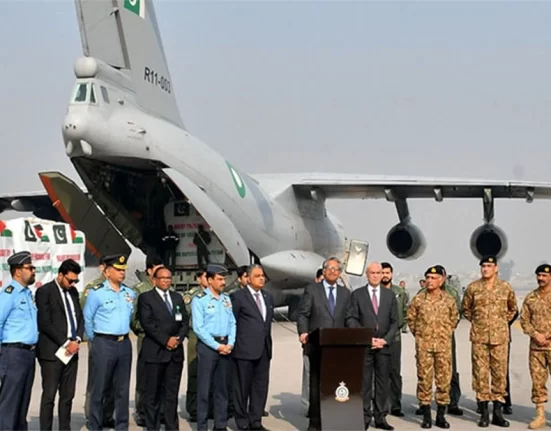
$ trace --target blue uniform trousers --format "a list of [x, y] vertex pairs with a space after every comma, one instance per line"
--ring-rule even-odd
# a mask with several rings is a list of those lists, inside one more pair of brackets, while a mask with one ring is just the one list
[[34, 381], [36, 364], [35, 357], [35, 351], [13, 347], [2, 346], [0, 357], [0, 378], [1, 382], [0, 391], [0, 431], [23, 430], [28, 430], [28, 424], [26, 419], [30, 402], [32, 387]]
[[197, 385], [197, 431], [207, 431], [208, 427], [209, 397], [210, 388], [212, 387], [213, 394], [212, 398], [213, 402], [214, 416], [214, 429], [226, 429], [228, 418], [228, 383], [230, 368], [230, 357], [227, 355], [222, 355], [198, 340], [197, 345], [198, 374]]
[[104, 414], [103, 410], [104, 406], [103, 401], [107, 396], [112, 381], [114, 385], [115, 411], [115, 430], [127, 430], [129, 425], [129, 387], [132, 359], [132, 348], [131, 341], [127, 338], [119, 342], [114, 339], [101, 337], [96, 335], [93, 340], [93, 348], [92, 352], [93, 362], [93, 378], [91, 390], [90, 410], [89, 427], [90, 431], [102, 430]]

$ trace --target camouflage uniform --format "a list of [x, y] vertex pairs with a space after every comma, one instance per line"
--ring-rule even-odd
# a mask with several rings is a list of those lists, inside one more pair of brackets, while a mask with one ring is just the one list
[[452, 374], [452, 335], [459, 321], [459, 313], [454, 299], [444, 291], [439, 291], [435, 297], [428, 292], [419, 293], [413, 299], [407, 313], [407, 322], [411, 332], [415, 336], [417, 372], [418, 377], [417, 396], [420, 406], [430, 405], [432, 398], [432, 384], [434, 379], [436, 386], [435, 399], [438, 405], [443, 406], [450, 404], [450, 386]]
[[[510, 339], [509, 323], [517, 312], [518, 308], [515, 294], [512, 288], [507, 282], [497, 279], [491, 288], [487, 288], [483, 279], [479, 279], [469, 284], [465, 292], [462, 303], [463, 316], [471, 322], [470, 339], [472, 346], [472, 359], [473, 389], [476, 393], [477, 401], [482, 402], [494, 401], [503, 404], [506, 393], [506, 384], [508, 360], [508, 347]], [[491, 391], [489, 384], [491, 372]]]
[[529, 365], [532, 382], [532, 402], [537, 405], [548, 402], [548, 394], [546, 386], [551, 370], [551, 344], [546, 346], [539, 346], [536, 342], [534, 337], [537, 333], [545, 335], [548, 340], [551, 340], [551, 293], [542, 294], [538, 288], [529, 294], [525, 299], [522, 306], [520, 321], [524, 333], [530, 337]]
[[[459, 374], [457, 370], [456, 350], [455, 331], [452, 335], [452, 374], [450, 390], [450, 401], [449, 403], [450, 413], [452, 413], [452, 408], [454, 414], [462, 414], [462, 411], [458, 407], [461, 394]], [[459, 320], [461, 317], [461, 299], [458, 290], [450, 284], [445, 281], [441, 288], [441, 289], [450, 295], [455, 301], [459, 316]], [[426, 292], [426, 288], [421, 288], [417, 294]]]
[[[114, 427], [114, 416], [115, 400], [114, 386], [112, 385], [107, 388], [103, 411], [104, 417], [103, 424], [104, 422], [104, 427]], [[88, 349], [88, 373], [84, 408], [86, 421], [89, 419], [91, 390], [93, 376], [91, 370], [93, 369], [92, 362], [92, 342], [88, 341], [87, 343]], [[101, 276], [87, 284], [84, 289], [80, 299], [81, 310], [85, 308], [86, 299], [90, 289], [103, 283], [106, 279], [103, 273]]]
[[[187, 346], [187, 355], [186, 359], [187, 363], [187, 372], [188, 378], [186, 396], [186, 409], [192, 421], [195, 421], [197, 416], [197, 381], [198, 369], [196, 347], [198, 338], [192, 329], [192, 318], [191, 303], [193, 298], [198, 294], [203, 292], [202, 286], [195, 286], [184, 293], [183, 298], [189, 318], [188, 343]], [[213, 410], [212, 399], [209, 402], [209, 418], [213, 417]]]
[[396, 333], [394, 342], [389, 346], [390, 362], [390, 388], [389, 395], [390, 409], [391, 413], [397, 413], [401, 411], [402, 386], [401, 365], [401, 354], [402, 350], [401, 345], [401, 330], [407, 327], [406, 317], [408, 308], [408, 301], [407, 294], [404, 289], [396, 285], [392, 284], [390, 288], [396, 297], [398, 308], [398, 321], [399, 329]]
[[[137, 416], [136, 420], [141, 422], [141, 420], [145, 421], [145, 416], [142, 393], [145, 377], [145, 363], [141, 360], [141, 356], [140, 354], [145, 333], [137, 317], [137, 312], [138, 308], [137, 304], [139, 295], [154, 288], [154, 286], [150, 278], [146, 277], [145, 279], [134, 286], [133, 288], [136, 294], [134, 302], [134, 312], [131, 323], [131, 329], [137, 337], [137, 358], [135, 392], [135, 411]], [[164, 397], [162, 395], [160, 412], [164, 412], [163, 403], [164, 405]]]

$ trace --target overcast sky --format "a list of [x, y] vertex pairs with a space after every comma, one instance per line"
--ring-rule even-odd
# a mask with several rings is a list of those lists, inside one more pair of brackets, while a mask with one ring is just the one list
[[[175, 89], [186, 128], [247, 172], [332, 172], [463, 177], [551, 181], [550, 159], [551, 113], [551, 3], [501, 2], [280, 2], [276, 1], [218, 2], [174, 0], [156, 2], [156, 10]], [[62, 148], [61, 124], [74, 81], [73, 63], [82, 53], [73, 1], [1, 1], [0, 23], [0, 138], [3, 164], [0, 194], [42, 189], [36, 172], [56, 169], [77, 179], [76, 174]], [[419, 272], [435, 262], [461, 272], [478, 266], [469, 249], [469, 236], [482, 221], [482, 201], [435, 202], [428, 200], [409, 203], [414, 222], [424, 231], [429, 245], [423, 257], [410, 263], [394, 260], [384, 245], [387, 232], [398, 220], [393, 204], [380, 201], [330, 201], [329, 208], [342, 220], [350, 236], [371, 242], [371, 258], [392, 261], [401, 272]], [[516, 271], [532, 271], [540, 261], [550, 259], [551, 202], [496, 202], [496, 222], [509, 234], [509, 258], [516, 260]]]

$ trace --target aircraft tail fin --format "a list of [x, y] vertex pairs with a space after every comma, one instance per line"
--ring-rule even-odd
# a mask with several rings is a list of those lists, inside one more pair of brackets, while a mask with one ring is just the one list
[[75, 0], [84, 55], [96, 58], [118, 69], [127, 70], [133, 81], [138, 104], [153, 115], [163, 118], [183, 128], [183, 126], [172, 83], [152, 0]]

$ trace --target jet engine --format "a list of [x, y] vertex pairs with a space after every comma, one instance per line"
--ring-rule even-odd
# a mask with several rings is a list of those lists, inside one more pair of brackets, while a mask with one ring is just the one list
[[406, 260], [413, 260], [422, 255], [426, 247], [426, 242], [424, 236], [419, 228], [411, 223], [399, 223], [389, 230], [386, 241], [388, 249], [395, 257]]
[[471, 236], [470, 241], [470, 247], [473, 254], [479, 259], [485, 255], [495, 255], [498, 259], [507, 253], [508, 243], [506, 235], [504, 231], [498, 227], [490, 223], [486, 223], [476, 229]]

